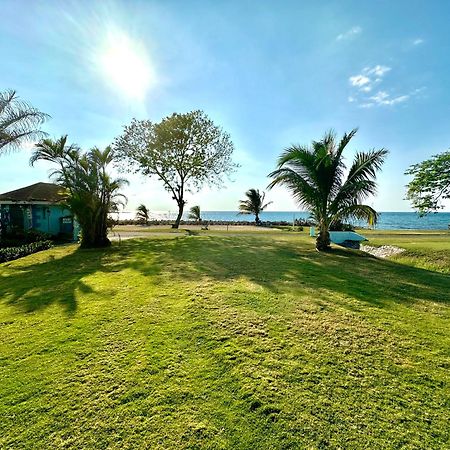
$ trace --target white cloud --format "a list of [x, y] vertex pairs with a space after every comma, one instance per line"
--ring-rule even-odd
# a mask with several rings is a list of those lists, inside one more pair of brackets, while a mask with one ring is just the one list
[[383, 65], [376, 65], [372, 67], [369, 66], [362, 69], [361, 73], [350, 77], [349, 81], [354, 91], [348, 98], [348, 102], [357, 104], [358, 107], [365, 108], [371, 108], [375, 106], [391, 106], [408, 101], [413, 97], [418, 96], [425, 88], [416, 89], [406, 94], [397, 95], [393, 95], [387, 90], [380, 89], [374, 94], [369, 94], [376, 87], [384, 82], [384, 77], [387, 72], [391, 71], [391, 68]]
[[383, 105], [392, 105], [403, 102], [409, 99], [410, 95], [403, 95], [392, 98], [387, 92], [383, 91], [379, 91], [376, 95], [371, 97], [371, 98], [375, 103]]
[[415, 45], [416, 46], [421, 44], [425, 42], [424, 41], [422, 38], [417, 38], [413, 40], [413, 45]]
[[349, 30], [343, 33], [339, 34], [336, 38], [337, 41], [345, 40], [353, 37], [361, 33], [362, 32], [362, 28], [359, 26], [354, 26]]
[[[392, 68], [378, 64], [374, 66], [364, 67], [358, 75], [354, 75], [349, 78], [350, 85], [354, 88], [347, 99], [349, 103], [353, 103], [362, 108], [372, 108], [375, 106], [391, 106], [406, 102], [411, 99], [420, 95], [427, 88], [423, 87], [413, 90], [406, 94], [394, 95], [387, 89], [380, 89], [380, 85], [384, 83], [384, 77]], [[378, 87], [376, 94], [371, 93]]]
[[371, 81], [368, 77], [361, 74], [358, 75], [349, 77], [350, 84], [357, 87], [361, 87], [367, 84]]
[[[391, 68], [386, 66], [380, 65], [376, 65], [372, 67], [366, 67], [362, 69], [361, 73], [350, 77], [349, 81], [351, 85], [366, 93], [371, 92], [375, 85], [380, 83], [385, 74], [391, 70]], [[375, 75], [375, 79], [371, 78]]]
[[378, 103], [381, 102], [382, 102], [389, 97], [389, 94], [387, 92], [383, 91], [379, 91], [375, 96], [370, 97], [371, 100], [373, 100]]
[[368, 98], [369, 101], [358, 105], [363, 108], [369, 108], [375, 106], [379, 106], [383, 105], [386, 106], [390, 106], [407, 101], [410, 97], [410, 95], [402, 95], [394, 97], [391, 97], [390, 94], [385, 91], [379, 91], [374, 95]]
[[377, 65], [372, 68], [368, 67], [367, 67], [363, 69], [363, 72], [368, 74], [371, 75], [375, 75], [378, 77], [383, 77], [385, 73], [386, 73], [391, 70], [391, 68], [386, 66], [378, 65]]

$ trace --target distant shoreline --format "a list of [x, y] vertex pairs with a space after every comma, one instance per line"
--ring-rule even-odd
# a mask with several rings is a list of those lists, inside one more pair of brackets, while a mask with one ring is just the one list
[[[223, 230], [229, 227], [232, 229], [249, 229], [261, 231], [268, 230], [284, 229], [292, 229], [292, 223], [284, 222], [275, 223], [267, 222], [263, 222], [259, 225], [249, 221], [243, 222], [211, 221], [205, 221], [198, 223], [191, 221], [180, 221], [180, 229], [187, 227], [195, 229], [200, 229], [205, 226], [212, 227]], [[114, 228], [127, 227], [131, 227], [137, 231], [140, 230], [144, 232], [148, 230], [166, 229], [172, 227], [173, 221], [151, 221], [147, 224], [142, 224], [135, 221], [121, 221], [113, 226]], [[387, 228], [375, 227], [371, 228], [359, 226], [355, 226], [355, 230], [375, 232], [379, 231], [416, 232], [450, 232], [449, 226], [442, 228]], [[294, 227], [296, 228], [303, 227], [305, 230], [314, 224], [301, 224]]]

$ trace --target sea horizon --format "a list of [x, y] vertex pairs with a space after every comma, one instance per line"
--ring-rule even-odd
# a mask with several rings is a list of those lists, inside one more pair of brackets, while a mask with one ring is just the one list
[[[423, 230], [448, 230], [450, 223], [450, 212], [445, 211], [434, 213], [421, 217], [415, 211], [380, 211], [378, 224], [373, 228], [383, 230], [401, 229], [408, 230], [416, 229]], [[236, 210], [213, 210], [209, 211], [205, 210], [201, 214], [203, 221], [244, 222], [253, 222], [254, 216], [241, 214]], [[261, 221], [266, 222], [286, 222], [290, 223], [298, 219], [306, 220], [310, 217], [310, 213], [306, 211], [265, 211], [260, 214]], [[176, 211], [150, 211], [150, 220], [175, 220], [177, 213]], [[123, 211], [112, 215], [114, 219], [125, 220], [134, 220], [136, 213], [133, 211]], [[361, 221], [353, 221], [347, 221], [355, 226], [360, 227], [367, 226]], [[183, 220], [188, 220], [188, 209], [183, 215]]]

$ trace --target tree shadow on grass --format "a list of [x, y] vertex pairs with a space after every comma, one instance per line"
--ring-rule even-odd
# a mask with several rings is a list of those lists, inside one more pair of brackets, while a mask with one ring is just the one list
[[153, 263], [173, 273], [173, 279], [196, 281], [204, 277], [223, 282], [230, 281], [242, 277], [272, 291], [281, 293], [294, 289], [298, 292], [315, 290], [318, 297], [326, 297], [326, 291], [331, 291], [377, 306], [389, 306], [392, 302], [405, 303], [414, 303], [418, 301], [428, 301], [444, 303], [450, 302], [450, 276], [445, 274], [405, 265], [392, 261], [378, 259], [364, 253], [345, 249], [335, 249], [328, 253], [319, 253], [301, 243], [297, 248], [294, 241], [287, 242], [269, 238], [249, 237], [203, 237], [178, 237], [170, 241], [146, 240], [127, 241], [128, 264], [145, 275], [148, 270], [155, 270], [145, 260], [145, 255], [151, 254], [155, 256]]
[[[118, 253], [116, 248], [98, 250], [83, 250], [79, 249], [60, 257], [52, 250], [8, 263], [0, 266], [0, 295], [0, 301], [17, 307], [25, 312], [31, 312], [43, 309], [53, 304], [60, 304], [68, 314], [73, 314], [77, 309], [77, 292], [86, 294], [95, 293], [95, 290], [82, 279], [96, 272], [112, 272], [113, 268], [107, 264]], [[61, 248], [55, 248], [56, 253]], [[39, 261], [34, 261], [37, 256]]]
[[[0, 300], [28, 312], [36, 311], [57, 303], [64, 307], [68, 314], [73, 314], [77, 308], [77, 293], [95, 293], [95, 289], [85, 282], [84, 278], [95, 273], [102, 272], [112, 276], [124, 269], [132, 269], [147, 277], [156, 277], [163, 273], [174, 281], [191, 281], [200, 283], [205, 278], [225, 282], [232, 282], [237, 279], [244, 278], [275, 293], [313, 293], [319, 299], [324, 299], [330, 291], [381, 307], [390, 305], [394, 302], [411, 303], [419, 301], [450, 302], [450, 276], [385, 260], [380, 260], [357, 252], [336, 249], [329, 253], [319, 253], [303, 242], [296, 246], [295, 241], [285, 241], [274, 238], [255, 236], [235, 236], [231, 237], [213, 236], [178, 236], [170, 239], [133, 239], [107, 249], [91, 250], [76, 250], [61, 257], [54, 257], [52, 252], [43, 254], [37, 263], [34, 258], [20, 260], [15, 264], [6, 263], [0, 272]], [[113, 278], [111, 282], [111, 298], [115, 295]]]

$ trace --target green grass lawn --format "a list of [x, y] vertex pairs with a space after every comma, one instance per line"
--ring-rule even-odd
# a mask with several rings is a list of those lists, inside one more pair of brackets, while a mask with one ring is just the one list
[[314, 449], [337, 448], [436, 449], [449, 447], [450, 393], [450, 238], [448, 234], [419, 237], [380, 233], [369, 236], [377, 246], [386, 243], [405, 247], [408, 251], [392, 260], [378, 260], [358, 252], [335, 249], [332, 253], [319, 254], [305, 233], [271, 232], [255, 234], [149, 234], [149, 238], [129, 240], [105, 250], [78, 250], [76, 246], [59, 247], [0, 266], [0, 448], [25, 449]]

